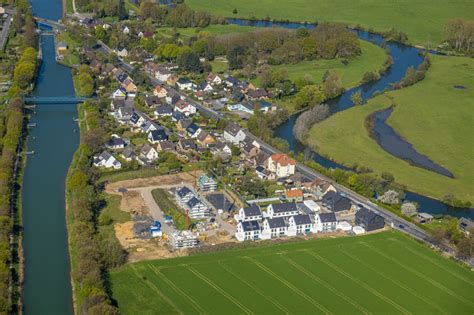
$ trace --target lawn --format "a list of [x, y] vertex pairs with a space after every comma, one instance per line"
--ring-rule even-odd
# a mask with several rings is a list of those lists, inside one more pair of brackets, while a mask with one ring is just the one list
[[305, 241], [290, 244], [264, 245], [243, 249], [231, 250], [174, 259], [143, 262], [124, 266], [110, 273], [112, 291], [122, 314], [151, 314], [159, 312], [163, 314], [195, 314], [199, 313], [218, 314], [275, 314], [279, 313], [308, 314], [322, 313], [329, 314], [411, 314], [472, 314], [474, 310], [472, 295], [474, 284], [474, 275], [468, 270], [444, 258], [398, 232], [386, 232], [367, 236]]
[[[216, 25], [210, 25], [205, 28], [177, 28], [177, 32], [181, 35], [186, 37], [190, 37], [195, 36], [201, 31], [208, 32], [216, 36], [226, 35], [230, 34], [243, 33], [251, 31], [255, 29], [254, 27], [245, 26], [229, 25], [222, 25], [218, 24]], [[167, 37], [171, 36], [172, 32], [172, 28], [168, 27], [161, 27], [156, 30], [160, 35]]]
[[187, 225], [189, 220], [189, 224], [193, 223], [194, 220], [188, 219], [185, 213], [181, 211], [181, 210], [176, 204], [170, 197], [166, 190], [162, 189], [156, 189], [152, 191], [152, 195], [159, 208], [166, 214], [172, 217], [174, 223], [177, 229], [181, 230], [185, 230], [189, 228]]
[[[432, 64], [425, 79], [411, 87], [391, 92], [374, 98], [365, 105], [340, 112], [312, 128], [309, 139], [310, 144], [320, 153], [349, 166], [355, 163], [372, 168], [376, 172], [388, 171], [395, 176], [396, 181], [407, 186], [409, 190], [440, 199], [447, 194], [452, 194], [462, 200], [474, 202], [474, 193], [472, 184], [474, 180], [474, 154], [472, 125], [474, 127], [474, 60], [468, 58], [431, 56]], [[388, 107], [393, 102], [387, 97], [392, 97], [397, 105], [387, 122], [399, 133], [412, 144], [417, 151], [428, 156], [434, 161], [454, 173], [455, 179], [451, 179], [433, 172], [412, 166], [382, 150], [370, 136], [364, 124], [367, 116], [379, 109]], [[466, 86], [465, 90], [455, 89], [456, 85]]]
[[294, 64], [287, 64], [275, 66], [274, 69], [278, 69], [285, 68], [288, 72], [289, 80], [294, 80], [303, 78], [307, 73], [314, 79], [316, 83], [322, 83], [323, 76], [326, 71], [335, 71], [339, 76], [341, 78], [342, 84], [345, 88], [350, 88], [359, 85], [363, 77], [366, 72], [379, 70], [387, 59], [387, 55], [385, 50], [374, 44], [361, 40], [360, 42], [362, 50], [362, 54], [360, 56], [350, 59], [347, 66], [343, 64], [341, 59], [325, 60], [319, 60], [305, 61]]
[[[416, 44], [435, 46], [441, 42], [443, 29], [446, 21], [453, 18], [459, 18], [474, 19], [474, 1], [470, 0], [447, 1], [441, 0], [399, 0], [395, 1], [383, 0], [360, 0], [356, 1], [338, 0], [329, 1], [325, 0], [261, 0], [257, 1], [247, 0], [189, 0], [185, 2], [195, 9], [207, 11], [214, 14], [228, 17], [263, 18], [269, 17], [274, 19], [300, 21], [339, 21], [354, 25], [360, 24], [365, 27], [371, 27], [378, 31], [382, 31], [394, 28], [405, 32], [408, 36], [410, 41]], [[232, 13], [235, 7], [237, 14]]]

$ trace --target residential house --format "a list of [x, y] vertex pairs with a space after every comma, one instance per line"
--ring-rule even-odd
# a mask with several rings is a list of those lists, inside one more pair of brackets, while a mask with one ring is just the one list
[[203, 80], [197, 85], [196, 89], [197, 91], [201, 91], [205, 93], [209, 93], [213, 91], [214, 89], [211, 84], [204, 80]]
[[209, 84], [214, 85], [218, 85], [222, 84], [222, 80], [219, 76], [219, 75], [213, 73], [209, 73], [206, 79]]
[[148, 141], [154, 144], [168, 140], [168, 136], [165, 131], [164, 129], [159, 129], [157, 130], [153, 130], [148, 133]]
[[182, 113], [186, 116], [188, 116], [192, 115], [196, 113], [196, 107], [190, 103], [184, 100], [182, 100], [180, 99], [175, 105], [175, 106], [174, 110]]
[[275, 218], [265, 218], [262, 225], [262, 229], [261, 238], [264, 239], [269, 239], [274, 238], [283, 237], [287, 235], [288, 227], [288, 221], [286, 217], [277, 217]]
[[463, 217], [462, 216], [459, 220], [459, 228], [464, 234], [468, 236], [472, 233], [474, 233], [474, 223], [471, 219]]
[[258, 221], [245, 221], [243, 222], [239, 222], [237, 226], [237, 231], [235, 235], [238, 241], [255, 240], [256, 240], [260, 239], [261, 235], [261, 229], [260, 225]]
[[122, 57], [127, 57], [128, 55], [128, 50], [124, 47], [122, 48], [117, 48], [113, 51], [117, 54], [118, 57], [124, 58]]
[[168, 94], [167, 90], [163, 87], [159, 85], [157, 85], [154, 90], [154, 95], [160, 98], [165, 98]]
[[142, 114], [136, 111], [134, 111], [130, 118], [130, 123], [133, 128], [139, 128], [143, 125], [142, 124], [146, 122], [147, 120]]
[[254, 159], [255, 163], [255, 165], [259, 165], [263, 166], [268, 165], [268, 162], [267, 162], [270, 157], [270, 155], [262, 150], [260, 150], [257, 154]]
[[112, 98], [115, 99], [122, 99], [124, 100], [127, 96], [127, 92], [121, 87], [120, 87], [114, 91], [112, 95]]
[[296, 165], [296, 161], [288, 156], [287, 154], [272, 154], [267, 161], [267, 169], [273, 173], [275, 173], [277, 178], [283, 178], [288, 177], [295, 174]]
[[319, 213], [315, 215], [315, 222], [316, 230], [319, 232], [332, 232], [336, 230], [337, 224], [337, 219], [335, 214], [331, 212], [332, 213]]
[[140, 153], [141, 157], [145, 158], [147, 161], [152, 162], [158, 159], [159, 156], [157, 151], [153, 147], [148, 144], [144, 144], [140, 151]]
[[383, 228], [385, 224], [384, 218], [383, 217], [368, 209], [364, 207], [363, 207], [359, 209], [355, 215], [355, 221], [356, 225], [363, 227], [367, 232]]
[[202, 130], [197, 124], [193, 123], [190, 123], [186, 129], [186, 132], [189, 137], [193, 138], [193, 139], [198, 137], [198, 136], [202, 131]]
[[177, 87], [181, 90], [191, 90], [194, 88], [195, 84], [191, 82], [188, 78], [184, 77], [182, 77], [178, 79], [176, 83]]
[[318, 179], [308, 183], [303, 184], [304, 189], [309, 193], [312, 193], [314, 197], [315, 196], [317, 200], [321, 200], [322, 198], [327, 192], [332, 191], [336, 192], [336, 188], [330, 183], [326, 181]]
[[289, 217], [288, 222], [288, 232], [287, 232], [289, 236], [293, 236], [301, 234], [308, 234], [314, 232], [314, 228], [313, 223], [311, 219], [311, 216], [307, 214], [300, 214]]
[[196, 143], [191, 139], [180, 139], [178, 143], [178, 150], [184, 152], [189, 152], [196, 151], [197, 149]]
[[122, 107], [118, 109], [115, 114], [115, 117], [119, 123], [124, 124], [130, 121], [131, 118], [134, 113], [134, 109], [131, 107]]
[[166, 81], [167, 84], [171, 86], [175, 86], [176, 84], [178, 79], [176, 75], [172, 74], [171, 74]]
[[217, 142], [211, 149], [211, 153], [214, 155], [222, 155], [231, 156], [232, 152], [231, 147], [227, 144], [223, 142]]
[[172, 74], [169, 70], [163, 67], [158, 67], [158, 69], [155, 74], [155, 78], [163, 82], [165, 82], [169, 79]]
[[267, 169], [260, 165], [257, 165], [255, 169], [255, 172], [258, 177], [263, 180], [271, 179], [270, 177], [271, 174]]
[[351, 200], [347, 197], [342, 195], [337, 192], [330, 190], [323, 196], [321, 202], [323, 206], [332, 211], [335, 212], [352, 211], [353, 207]]
[[230, 142], [235, 145], [237, 145], [245, 139], [246, 135], [245, 133], [239, 125], [233, 122], [229, 122], [225, 128], [224, 131], [224, 137], [226, 141]]
[[259, 148], [255, 146], [252, 142], [247, 142], [246, 141], [242, 142], [243, 146], [241, 147], [241, 151], [242, 157], [247, 159], [251, 162], [253, 163], [254, 161], [254, 159], [257, 155], [259, 151]]
[[254, 107], [252, 104], [248, 103], [239, 103], [235, 104], [229, 104], [227, 105], [227, 109], [230, 111], [238, 111], [246, 113], [252, 115], [254, 114]]
[[192, 119], [188, 118], [185, 119], [182, 119], [177, 122], [176, 124], [177, 130], [181, 132], [185, 132], [189, 125], [193, 124]]
[[184, 186], [182, 187], [176, 191], [175, 196], [177, 201], [180, 205], [184, 207], [187, 202], [196, 196], [188, 187]]
[[287, 201], [292, 202], [302, 202], [304, 198], [304, 195], [302, 190], [300, 189], [293, 189], [289, 190], [286, 190], [285, 195]]
[[117, 99], [112, 99], [111, 103], [110, 104], [111, 111], [117, 111], [118, 109], [126, 106], [125, 99], [121, 99], [115, 98]]
[[188, 214], [190, 218], [197, 219], [201, 219], [207, 217], [209, 214], [209, 208], [201, 201], [197, 198], [196, 197], [192, 197], [186, 204], [186, 209], [188, 210]]
[[94, 156], [93, 163], [94, 166], [97, 167], [120, 169], [121, 167], [121, 163], [113, 156], [109, 153], [109, 152], [105, 151], [100, 154], [101, 155]]
[[202, 192], [209, 192], [216, 191], [217, 189], [217, 182], [211, 177], [206, 174], [202, 174], [197, 180], [197, 185]]
[[166, 104], [165, 105], [161, 105], [157, 106], [154, 112], [155, 116], [158, 117], [163, 117], [172, 116], [173, 114], [173, 108], [170, 106]]
[[135, 159], [136, 159], [136, 155], [133, 148], [129, 147], [128, 147], [124, 149], [121, 154], [121, 157], [128, 162], [130, 162]]
[[134, 83], [130, 78], [127, 78], [122, 84], [122, 86], [125, 90], [126, 91], [128, 96], [133, 96], [137, 93], [138, 89], [136, 85]]
[[198, 134], [197, 139], [198, 143], [206, 147], [215, 142], [215, 140], [211, 135], [210, 133], [204, 130], [203, 130]]
[[247, 93], [246, 95], [249, 100], [263, 100], [268, 98], [269, 96], [269, 95], [266, 90], [258, 88], [256, 89], [250, 89]]
[[148, 134], [149, 133], [153, 131], [162, 129], [164, 128], [150, 120], [146, 120], [140, 127], [141, 132]]
[[250, 205], [252, 206], [247, 207], [243, 207], [239, 210], [238, 221], [242, 221], [244, 222], [248, 221], [261, 220], [262, 218], [262, 212], [259, 206], [255, 204]]
[[267, 209], [267, 213], [268, 217], [272, 218], [274, 217], [293, 216], [299, 214], [299, 211], [295, 202], [287, 202], [283, 203], [277, 203], [268, 205]]
[[105, 145], [107, 149], [116, 150], [124, 149], [127, 144], [122, 138], [117, 135], [114, 134], [109, 141], [107, 141]]
[[164, 151], [175, 151], [175, 144], [173, 142], [169, 141], [162, 141], [157, 144], [157, 149], [159, 152]]
[[144, 99], [144, 102], [147, 107], [154, 107], [160, 104], [161, 104], [161, 102], [159, 98], [157, 96], [153, 95], [146, 95]]
[[170, 91], [166, 97], [165, 99], [167, 103], [173, 106], [179, 101], [182, 99], [181, 96], [175, 93]]
[[182, 113], [178, 111], [173, 111], [172, 115], [172, 119], [173, 121], [178, 122], [182, 120], [186, 120], [186, 116]]
[[263, 100], [256, 100], [258, 101], [253, 101], [252, 103], [255, 109], [257, 109], [265, 113], [272, 111], [274, 111], [278, 108], [276, 106], [267, 101]]
[[236, 86], [240, 85], [241, 81], [231, 76], [229, 76], [224, 80], [224, 84], [225, 84], [227, 88], [234, 88], [232, 87]]
[[122, 29], [122, 33], [126, 35], [128, 35], [130, 32], [130, 30], [128, 26], [124, 26]]

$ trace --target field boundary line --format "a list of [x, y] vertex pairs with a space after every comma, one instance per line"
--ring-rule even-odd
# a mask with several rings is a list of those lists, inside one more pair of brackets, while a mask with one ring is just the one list
[[344, 300], [352, 305], [363, 313], [367, 315], [372, 314], [372, 313], [343, 293], [338, 290], [334, 287], [318, 277], [316, 275], [297, 263], [293, 260], [289, 258], [285, 258], [286, 261], [301, 272], [303, 273], [309, 277], [316, 282], [322, 285], [329, 290]]
[[207, 314], [207, 313], [196, 301], [183, 291], [176, 285], [170, 280], [161, 272], [155, 266], [151, 265], [147, 265], [158, 277], [162, 279], [177, 293], [181, 296], [188, 300], [197, 311], [201, 314]]
[[400, 305], [369, 285], [362, 281], [356, 278], [349, 274], [333, 263], [311, 251], [305, 251], [310, 255], [327, 265], [334, 270], [358, 284], [373, 294], [386, 302], [394, 307], [402, 313], [407, 314], [412, 314], [410, 312]]
[[258, 267], [282, 283], [293, 291], [297, 294], [305, 299], [315, 306], [324, 313], [327, 314], [333, 314], [329, 310], [299, 289], [292, 284], [286, 280], [282, 278], [277, 274], [253, 258], [248, 256], [243, 257], [251, 261]]
[[371, 270], [382, 277], [390, 281], [414, 296], [417, 297], [427, 304], [435, 308], [441, 312], [442, 313], [447, 315], [450, 313], [448, 313], [438, 305], [434, 304], [429, 300], [425, 297], [421, 295], [417, 292], [409, 287], [408, 287], [397, 281], [387, 276], [369, 264], [354, 255], [342, 250], [341, 252], [348, 257], [358, 262]]
[[241, 309], [247, 314], [253, 314], [253, 312], [227, 292], [216, 284], [211, 280], [192, 267], [187, 265], [187, 269], [203, 281], [220, 293]]
[[[148, 287], [149, 287], [153, 290], [167, 302], [178, 311], [178, 313], [185, 315], [184, 314], [184, 312], [180, 309], [178, 308], [174, 302], [161, 292], [161, 290], [152, 283], [148, 281], [144, 281]], [[138, 278], [141, 279], [140, 274], [134, 265], [132, 263], [131, 267]]]
[[389, 260], [394, 262], [403, 268], [409, 271], [417, 276], [421, 278], [447, 293], [452, 296], [469, 305], [472, 306], [474, 305], [473, 303], [467, 300], [463, 297], [461, 297], [457, 295], [450, 289], [444, 286], [438, 282], [426, 276], [421, 274], [412, 268], [405, 265], [392, 258], [379, 250], [369, 245], [364, 242], [359, 242], [363, 245], [382, 256]]
[[277, 301], [267, 294], [264, 293], [264, 292], [248, 282], [234, 272], [233, 272], [229, 266], [227, 266], [219, 260], [218, 263], [224, 270], [245, 284], [252, 289], [257, 293], [269, 301], [281, 310], [286, 314], [292, 314], [292, 313]]
[[[449, 273], [458, 279], [472, 286], [474, 286], [473, 282], [466, 279], [455, 272], [446, 267], [442, 265], [433, 258], [427, 256], [417, 252], [417, 251], [411, 248], [410, 249], [408, 245], [403, 248], [418, 256], [428, 261]], [[400, 240], [394, 239], [390, 239], [390, 240], [398, 243], [401, 244]]]

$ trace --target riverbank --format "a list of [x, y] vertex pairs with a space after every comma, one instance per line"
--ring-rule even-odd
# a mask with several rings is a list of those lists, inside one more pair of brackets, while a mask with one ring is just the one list
[[[309, 140], [310, 146], [318, 148], [318, 152], [345, 165], [357, 164], [372, 168], [376, 173], [387, 171], [394, 175], [396, 181], [406, 186], [410, 190], [440, 200], [450, 194], [461, 200], [474, 202], [474, 196], [470, 185], [474, 180], [474, 160], [466, 151], [472, 144], [466, 135], [471, 133], [470, 129], [474, 122], [474, 116], [471, 110], [474, 90], [470, 73], [474, 72], [474, 64], [470, 58], [431, 56], [432, 65], [424, 80], [410, 87], [392, 91], [368, 101], [366, 105], [352, 108], [344, 112], [336, 114], [312, 128]], [[410, 142], [418, 152], [424, 154], [434, 161], [450, 170], [457, 177], [453, 179], [414, 166], [389, 154], [379, 147], [367, 130], [365, 124], [366, 117], [378, 110], [388, 108], [393, 103], [398, 104], [387, 121], [402, 137]], [[465, 90], [454, 89], [455, 85], [467, 85]]]

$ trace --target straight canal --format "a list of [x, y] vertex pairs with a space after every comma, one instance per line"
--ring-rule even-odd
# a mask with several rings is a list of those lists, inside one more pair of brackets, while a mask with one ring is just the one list
[[[43, 104], [37, 106], [31, 116], [30, 123], [36, 123], [36, 127], [30, 129], [27, 143], [29, 151], [35, 151], [35, 154], [28, 157], [23, 184], [23, 250], [25, 258], [23, 290], [22, 294], [23, 310], [25, 314], [60, 314], [65, 315], [73, 313], [68, 246], [65, 211], [65, 181], [69, 165], [79, 142], [79, 128], [72, 120], [77, 117], [76, 105], [67, 104]], [[74, 96], [74, 89], [70, 69], [56, 63], [55, 57], [54, 36], [43, 34], [40, 38], [40, 49], [42, 49], [42, 61], [33, 96], [45, 97]], [[61, 0], [31, 0], [34, 16], [56, 20], [62, 18], [62, 7]]]

